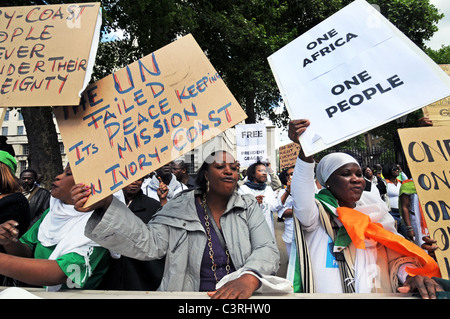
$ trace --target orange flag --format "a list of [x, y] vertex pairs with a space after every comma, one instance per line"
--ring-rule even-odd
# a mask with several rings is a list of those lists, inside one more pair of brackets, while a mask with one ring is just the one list
[[342, 222], [356, 248], [365, 249], [364, 239], [366, 238], [371, 239], [403, 255], [410, 257], [417, 257], [420, 261], [423, 267], [419, 268], [413, 268], [407, 267], [406, 270], [410, 276], [420, 275], [430, 277], [441, 277], [439, 267], [435, 260], [431, 257], [421, 248], [412, 242], [402, 237], [384, 229], [381, 224], [370, 222], [370, 217], [354, 209], [343, 207], [337, 207], [338, 219]]

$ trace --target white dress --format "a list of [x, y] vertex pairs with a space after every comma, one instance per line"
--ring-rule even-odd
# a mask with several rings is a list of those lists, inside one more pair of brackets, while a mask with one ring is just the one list
[[[316, 293], [343, 293], [339, 269], [331, 250], [332, 242], [319, 218], [319, 210], [314, 200], [315, 196], [314, 177], [314, 163], [307, 163], [297, 158], [291, 186], [291, 194], [293, 198], [294, 213], [302, 225], [311, 258]], [[360, 293], [381, 292], [392, 292], [390, 288], [391, 277], [390, 262], [403, 256], [373, 241], [366, 239], [366, 249], [356, 249], [352, 243], [347, 249], [353, 249], [356, 255], [355, 260], [355, 290]], [[355, 209], [368, 215], [372, 222], [377, 222], [382, 224], [384, 228], [396, 234], [394, 218], [388, 213], [386, 204], [377, 196], [371, 196], [368, 192], [364, 192]], [[397, 274], [399, 281], [403, 282], [406, 277], [405, 267], [412, 265], [408, 263], [394, 263], [396, 268], [391, 272]]]
[[[293, 227], [294, 223], [292, 217], [284, 217], [284, 232], [282, 236], [283, 241], [285, 242], [288, 255], [290, 255], [291, 250], [291, 246], [293, 235]], [[286, 191], [285, 189], [284, 189], [279, 192], [277, 200], [278, 200], [278, 204], [279, 208], [277, 212], [278, 217], [281, 218], [286, 210], [288, 209], [292, 209], [293, 203], [292, 197], [290, 194], [287, 198], [283, 206], [283, 203], [282, 205], [281, 198]]]
[[251, 194], [255, 196], [262, 195], [264, 196], [263, 203], [259, 205], [263, 209], [265, 219], [269, 227], [274, 238], [275, 238], [275, 234], [273, 216], [273, 212], [278, 211], [278, 202], [274, 191], [270, 186], [266, 186], [264, 190], [253, 189], [244, 184], [238, 188], [238, 193], [243, 194]]

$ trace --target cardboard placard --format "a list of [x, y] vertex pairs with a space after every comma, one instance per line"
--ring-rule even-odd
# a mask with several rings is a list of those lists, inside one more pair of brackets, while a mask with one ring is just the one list
[[263, 123], [257, 123], [253, 124], [244, 124], [236, 125], [236, 154], [237, 160], [242, 168], [248, 167], [253, 164], [259, 160], [263, 162], [267, 161], [268, 157], [267, 148], [267, 136], [266, 125]]
[[280, 167], [281, 171], [282, 169], [290, 167], [295, 166], [296, 160], [297, 160], [300, 149], [300, 145], [296, 143], [293, 142], [286, 145], [279, 147], [279, 159]]
[[84, 3], [79, 4], [8, 7], [0, 8], [0, 106], [9, 107], [79, 105], [81, 94], [90, 80], [98, 45], [101, 23], [101, 16], [100, 3]]
[[420, 49], [372, 6], [363, 0], [356, 0], [273, 54], [268, 59], [279, 89], [292, 119], [309, 119], [312, 123], [300, 137], [300, 142], [306, 156], [311, 155], [398, 118], [433, 102], [450, 95], [450, 78]]
[[[424, 116], [428, 117], [433, 122], [433, 126], [445, 126], [450, 125], [450, 96], [445, 98], [428, 105], [423, 108]], [[450, 77], [450, 64], [443, 64], [439, 65]]]
[[431, 238], [436, 239], [439, 249], [435, 251], [442, 278], [449, 279], [450, 267], [450, 172], [449, 168], [450, 156], [450, 127], [445, 126], [441, 127], [428, 127], [403, 129], [399, 130], [399, 134], [408, 165], [412, 175], [421, 207]]
[[100, 200], [175, 159], [245, 119], [246, 115], [191, 34], [187, 35], [89, 86], [83, 94], [80, 105], [71, 107], [55, 107], [55, 114], [75, 179], [92, 187], [87, 206]]

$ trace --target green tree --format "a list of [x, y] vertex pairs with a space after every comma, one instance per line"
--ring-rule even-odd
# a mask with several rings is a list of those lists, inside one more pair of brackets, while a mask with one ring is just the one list
[[445, 46], [443, 44], [440, 49], [436, 50], [430, 49], [432, 48], [426, 48], [425, 52], [426, 52], [431, 59], [438, 64], [450, 64], [450, 45]]

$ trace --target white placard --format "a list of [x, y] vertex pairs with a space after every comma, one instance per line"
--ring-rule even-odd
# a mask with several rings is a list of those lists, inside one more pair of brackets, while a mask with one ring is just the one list
[[255, 124], [241, 124], [235, 126], [236, 138], [236, 148], [237, 158], [242, 168], [248, 167], [258, 161], [256, 160], [266, 161], [268, 157], [267, 150], [267, 135], [266, 128], [265, 124], [261, 123], [257, 123]]
[[271, 67], [284, 101], [292, 119], [309, 119], [311, 124], [307, 131], [301, 136], [300, 141], [306, 155], [311, 155], [411, 112], [440, 99], [450, 95], [450, 81], [445, 72], [411, 41], [366, 1], [357, 0], [338, 12], [276, 52], [268, 58]]

